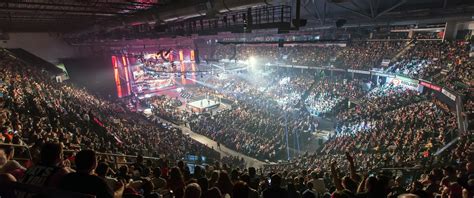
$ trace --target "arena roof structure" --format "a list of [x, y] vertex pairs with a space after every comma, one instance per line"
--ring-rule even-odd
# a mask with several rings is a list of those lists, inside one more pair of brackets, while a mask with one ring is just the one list
[[[299, 0], [199, 0], [195, 1], [181, 0], [36, 0], [8, 0], [0, 3], [0, 30], [8, 32], [29, 31], [41, 31], [67, 33], [74, 33], [78, 35], [103, 34], [115, 31], [135, 29], [139, 32], [149, 32], [149, 36], [156, 32], [168, 32], [171, 27], [184, 21], [208, 19], [219, 19], [227, 13], [243, 11], [250, 7], [257, 9], [258, 7], [289, 6], [292, 20], [298, 16], [302, 19], [306, 19], [301, 26], [316, 27], [335, 26], [335, 21], [341, 24], [388, 24], [402, 21], [419, 22], [423, 21], [430, 22], [453, 20], [472, 20], [474, 11], [474, 2], [469, 0]], [[300, 11], [296, 9], [298, 3], [301, 7]]]

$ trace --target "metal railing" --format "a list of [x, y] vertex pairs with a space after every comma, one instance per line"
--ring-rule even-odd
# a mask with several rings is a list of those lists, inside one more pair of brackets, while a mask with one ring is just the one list
[[[21, 154], [25, 154], [28, 156], [18, 156], [16, 152], [13, 158], [13, 159], [21, 162], [25, 162], [31, 160], [32, 160], [32, 156], [30, 152], [30, 147], [29, 149], [28, 145], [22, 144], [16, 144], [4, 143], [0, 143], [0, 146], [12, 146], [13, 148], [22, 148], [27, 149]], [[16, 150], [18, 149], [14, 149]]]
[[[131, 155], [120, 154], [108, 153], [96, 152], [96, 155], [101, 159], [105, 158], [110, 159], [107, 161], [112, 161], [115, 168], [119, 168], [120, 166], [118, 165], [122, 165], [126, 164], [126, 165], [134, 163], [136, 160], [137, 156]], [[4, 143], [0, 143], [0, 146], [6, 145], [7, 146], [11, 146], [15, 148], [22, 148], [26, 150], [23, 150], [22, 154], [26, 154], [26, 156], [18, 156], [16, 152], [12, 160], [15, 160], [21, 162], [33, 161], [33, 157], [31, 154], [30, 149], [28, 145], [14, 144]], [[63, 150], [63, 153], [67, 156], [72, 154], [72, 155], [80, 151], [81, 150]], [[143, 156], [143, 159], [146, 160], [158, 161], [160, 158], [155, 157]], [[15, 153], [17, 150], [19, 149], [15, 149]]]

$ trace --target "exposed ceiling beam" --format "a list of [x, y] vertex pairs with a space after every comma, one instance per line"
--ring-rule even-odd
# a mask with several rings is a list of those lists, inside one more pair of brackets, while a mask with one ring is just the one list
[[376, 16], [375, 11], [373, 0], [368, 0], [369, 2], [370, 11], [372, 19], [373, 18], [375, 18], [375, 14]]
[[406, 3], [406, 0], [401, 0], [400, 2], [389, 8], [383, 11], [378, 14], [377, 14], [375, 18], [377, 18], [393, 10]]
[[332, 3], [330, 4], [346, 10], [350, 12], [363, 17], [366, 18], [372, 19], [371, 17], [365, 14], [360, 12], [344, 6], [337, 3], [334, 3], [329, 0], [326, 0], [330, 2], [328, 3]]
[[[322, 24], [323, 24], [320, 12], [317, 5], [317, 0], [306, 0], [306, 2], [304, 6], [303, 7], [306, 11], [314, 17], [317, 18], [321, 25]], [[309, 8], [310, 4], [314, 7], [315, 13], [314, 15]]]
[[354, 0], [349, 1], [351, 2], [351, 4], [359, 10], [360, 10], [361, 14], [362, 12], [366, 13], [366, 10], [361, 6]]

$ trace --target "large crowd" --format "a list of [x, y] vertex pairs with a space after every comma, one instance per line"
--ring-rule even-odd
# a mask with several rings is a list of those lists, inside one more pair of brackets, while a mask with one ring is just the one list
[[441, 85], [446, 86], [456, 91], [465, 92], [472, 84], [472, 57], [469, 57], [470, 47], [470, 42], [462, 41], [423, 40], [421, 35], [420, 40], [386, 41], [355, 41], [349, 42], [344, 45], [325, 45], [321, 44], [312, 46], [291, 46], [277, 47], [273, 46], [237, 45], [216, 45], [214, 51], [209, 51], [214, 59], [234, 59], [247, 61], [250, 57], [255, 57], [259, 60], [261, 64], [272, 63], [285, 63], [291, 65], [320, 66], [331, 66], [339, 68], [344, 68], [362, 70], [370, 70], [374, 68], [378, 68], [389, 73], [400, 74], [414, 78], [421, 78], [429, 80], [433, 80]]
[[[205, 93], [214, 93], [213, 89], [220, 90], [220, 94], [224, 94], [229, 99], [235, 101], [235, 107], [233, 108], [216, 112], [207, 116], [200, 115], [191, 117], [190, 122], [191, 129], [196, 132], [203, 134], [231, 148], [248, 155], [264, 160], [269, 160], [274, 161], [282, 157], [284, 153], [285, 143], [282, 138], [288, 133], [291, 139], [298, 135], [302, 142], [312, 141], [310, 133], [316, 129], [317, 121], [306, 111], [302, 111], [298, 107], [300, 98], [306, 90], [304, 87], [308, 85], [301, 77], [290, 77], [286, 75], [276, 79], [286, 79], [287, 82], [279, 84], [281, 81], [276, 80], [266, 84], [259, 83], [255, 84], [246, 80], [237, 77], [219, 80], [215, 79], [209, 79], [206, 83], [212, 83], [214, 89], [208, 88], [209, 90]], [[296, 95], [299, 98], [291, 98]], [[296, 148], [295, 144], [292, 148]]]
[[360, 85], [361, 81], [355, 80], [349, 82], [342, 80], [337, 80], [333, 81], [331, 80], [325, 79], [320, 82], [316, 83], [311, 89], [308, 97], [305, 102], [310, 112], [314, 115], [323, 116], [332, 113], [336, 111], [336, 106], [339, 109], [346, 107], [344, 104], [348, 99], [352, 99], [357, 97], [363, 94], [363, 91]]
[[306, 46], [287, 46], [283, 47], [267, 46], [241, 45], [218, 45], [212, 54], [214, 59], [234, 59], [247, 61], [250, 57], [256, 57], [262, 63], [284, 63], [292, 65], [320, 66], [333, 66], [341, 68], [362, 69], [370, 69], [373, 67], [379, 67], [383, 59], [389, 59], [395, 56], [399, 51], [403, 49], [406, 45], [404, 41], [353, 41], [344, 45], [338, 44]]
[[[472, 131], [458, 132], [456, 114], [428, 94], [423, 95], [402, 85], [388, 83], [363, 90], [363, 81], [355, 79], [334, 79], [296, 70], [274, 70], [270, 75], [252, 76], [247, 73], [224, 77], [210, 76], [203, 84], [186, 90], [196, 97], [220, 97], [232, 102], [231, 108], [202, 114], [192, 113], [177, 109], [183, 104], [178, 99], [162, 96], [141, 101], [154, 108], [150, 118], [130, 111], [124, 103], [108, 101], [70, 83], [57, 83], [44, 71], [21, 62], [3, 50], [0, 55], [1, 82], [0, 191], [0, 197], [32, 197], [39, 192], [12, 190], [10, 181], [39, 186], [58, 194], [75, 192], [104, 197], [246, 197], [396, 197], [403, 194], [407, 197], [457, 197], [468, 198], [474, 196], [474, 137]], [[360, 69], [376, 67], [382, 59], [396, 58], [385, 71], [420, 78], [432, 77], [437, 82], [448, 80], [445, 85], [461, 91], [455, 82], [470, 85], [472, 65], [466, 42], [411, 41], [406, 45], [398, 41], [382, 42], [350, 42], [348, 46], [292, 47], [279, 48], [266, 46], [224, 46], [212, 55], [221, 58], [248, 58], [255, 55], [265, 57], [270, 61], [298, 64], [333, 65], [337, 67]], [[316, 141], [313, 133], [320, 124], [314, 115], [324, 116], [329, 113], [336, 118], [336, 130], [320, 148], [312, 152], [303, 152], [283, 164], [270, 164], [261, 169], [244, 166], [244, 159], [234, 156], [220, 158], [217, 151], [199, 143], [181, 132], [179, 128], [163, 123], [162, 119], [187, 122], [191, 130], [204, 135], [234, 150], [258, 159], [274, 161], [286, 158], [287, 147], [302, 149]], [[134, 161], [108, 157], [102, 153], [137, 156]], [[29, 152], [34, 159], [21, 163], [15, 160], [15, 155], [24, 155]], [[206, 163], [189, 165], [184, 160], [191, 155]], [[464, 105], [466, 112], [472, 112], [473, 106], [472, 100], [468, 100]], [[288, 139], [300, 139], [300, 143], [288, 143]], [[11, 143], [24, 146], [14, 148]]]
[[[0, 64], [2, 87], [2, 142], [11, 142], [17, 138], [22, 140], [25, 145], [38, 149], [46, 142], [60, 142], [67, 150], [90, 149], [105, 153], [118, 153], [131, 155], [164, 156], [172, 158], [173, 160], [180, 159], [187, 154], [204, 155], [211, 157], [216, 157], [218, 153], [182, 134], [178, 128], [172, 128], [152, 122], [138, 114], [132, 113], [118, 103], [114, 103], [90, 94], [84, 89], [68, 84], [55, 82], [44, 72], [33, 67], [29, 67], [2, 51]], [[166, 151], [175, 150], [172, 156]]]

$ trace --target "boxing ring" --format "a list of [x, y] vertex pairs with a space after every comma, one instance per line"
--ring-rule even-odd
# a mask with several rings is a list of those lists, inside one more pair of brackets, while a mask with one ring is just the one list
[[200, 99], [202, 100], [198, 100], [188, 103], [186, 105], [189, 110], [190, 108], [192, 112], [197, 112], [201, 113], [206, 112], [210, 110], [218, 108], [220, 104], [220, 102], [210, 99]]

